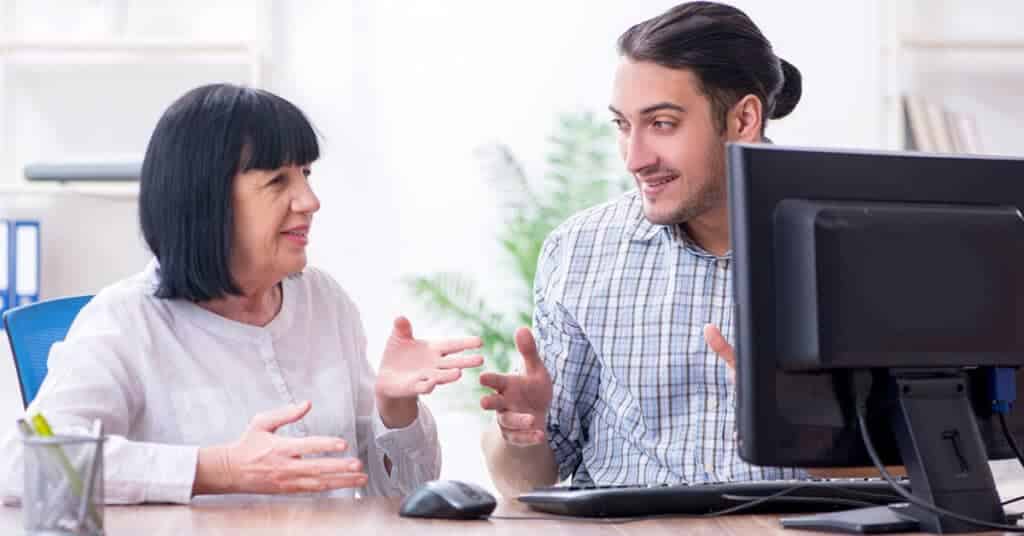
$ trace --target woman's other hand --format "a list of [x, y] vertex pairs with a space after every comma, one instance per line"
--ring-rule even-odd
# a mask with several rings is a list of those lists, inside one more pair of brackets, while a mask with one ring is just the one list
[[341, 488], [358, 488], [366, 485], [368, 479], [358, 458], [306, 457], [341, 452], [348, 448], [347, 442], [341, 438], [318, 436], [298, 438], [275, 435], [278, 428], [302, 419], [312, 408], [309, 401], [258, 414], [252, 418], [247, 429], [236, 443], [224, 446], [205, 447], [200, 449], [193, 494], [255, 493], [260, 494], [273, 494], [323, 491]]

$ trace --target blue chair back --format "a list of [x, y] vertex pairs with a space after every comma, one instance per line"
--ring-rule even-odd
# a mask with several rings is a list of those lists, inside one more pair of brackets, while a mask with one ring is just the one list
[[47, 361], [50, 349], [53, 344], [64, 339], [74, 319], [82, 308], [93, 296], [75, 296], [44, 301], [21, 306], [7, 311], [2, 315], [12, 352], [24, 406], [27, 407], [35, 397], [47, 373]]

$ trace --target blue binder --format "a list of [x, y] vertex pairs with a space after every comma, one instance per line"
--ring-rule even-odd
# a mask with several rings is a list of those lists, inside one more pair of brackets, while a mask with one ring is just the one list
[[[11, 299], [13, 286], [12, 284], [13, 266], [14, 259], [12, 242], [13, 230], [12, 222], [5, 219], [0, 219], [0, 315], [10, 307], [13, 300]], [[1, 322], [0, 329], [3, 329]]]
[[8, 246], [9, 255], [13, 251], [13, 270], [8, 284], [10, 293], [10, 307], [15, 307], [39, 301], [40, 262], [40, 229], [38, 221], [28, 220], [18, 220], [14, 223]]

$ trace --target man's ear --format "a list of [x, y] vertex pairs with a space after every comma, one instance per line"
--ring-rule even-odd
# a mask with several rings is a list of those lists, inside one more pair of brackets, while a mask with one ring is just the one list
[[728, 116], [728, 136], [731, 141], [754, 142], [760, 141], [762, 137], [762, 117], [763, 107], [760, 99], [752, 94], [747, 94], [734, 105]]

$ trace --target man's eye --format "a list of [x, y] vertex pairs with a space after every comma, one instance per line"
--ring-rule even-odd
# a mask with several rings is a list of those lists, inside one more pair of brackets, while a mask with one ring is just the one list
[[612, 124], [620, 131], [626, 130], [628, 128], [628, 124], [624, 120], [617, 118], [611, 120]]
[[656, 121], [652, 123], [654, 127], [659, 130], [668, 130], [674, 127], [675, 123], [668, 121]]

